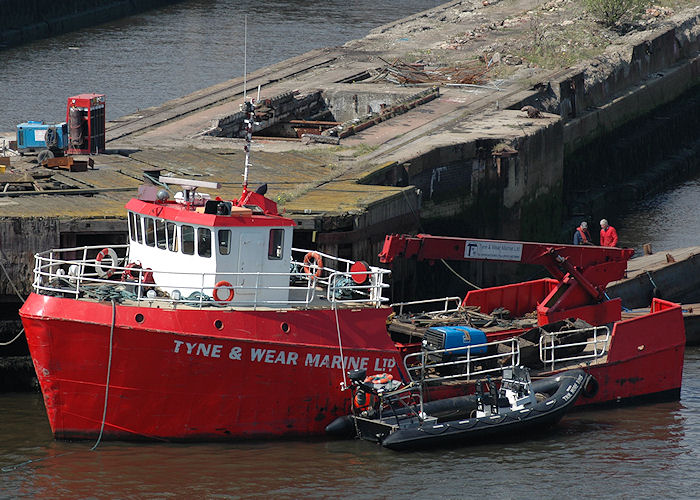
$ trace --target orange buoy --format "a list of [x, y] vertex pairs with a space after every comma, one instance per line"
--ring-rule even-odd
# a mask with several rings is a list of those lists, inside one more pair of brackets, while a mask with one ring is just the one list
[[[213, 290], [213, 298], [217, 301], [222, 302], [227, 301], [231, 301], [234, 297], [234, 289], [231, 284], [227, 281], [221, 281], [217, 282]], [[223, 298], [219, 296], [220, 291], [221, 292], [225, 290], [229, 293]]]
[[304, 256], [303, 263], [304, 273], [310, 276], [317, 278], [321, 275], [323, 268], [323, 262], [321, 257], [318, 252], [313, 251], [308, 253]]
[[364, 261], [357, 261], [352, 264], [350, 268], [351, 278], [356, 284], [361, 285], [367, 282], [369, 278], [369, 264]]

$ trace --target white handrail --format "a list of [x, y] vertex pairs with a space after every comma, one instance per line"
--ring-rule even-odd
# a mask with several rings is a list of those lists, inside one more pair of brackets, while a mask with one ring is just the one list
[[[154, 276], [170, 276], [170, 283], [184, 282], [183, 286], [179, 287], [168, 284], [167, 289], [159, 288], [157, 283], [147, 283], [143, 281], [146, 271], [130, 269], [131, 273], [136, 275], [139, 281], [115, 281], [116, 276], [124, 279], [128, 257], [128, 245], [113, 245], [114, 249], [127, 249], [123, 262], [124, 266], [109, 266], [113, 271], [112, 280], [98, 275], [96, 258], [88, 258], [88, 251], [101, 249], [101, 246], [74, 247], [65, 249], [54, 249], [36, 254], [35, 259], [33, 288], [38, 293], [66, 294], [76, 298], [86, 295], [98, 298], [109, 289], [137, 302], [146, 301], [153, 303], [196, 303], [201, 306], [211, 304], [208, 297], [212, 297], [216, 286], [206, 285], [224, 280], [233, 283], [249, 283], [254, 280], [244, 278], [255, 278], [253, 285], [232, 285], [235, 298], [241, 292], [247, 292], [233, 302], [219, 301], [223, 305], [295, 307], [308, 307], [320, 298], [326, 298], [329, 302], [356, 303], [380, 307], [389, 300], [381, 296], [383, 289], [390, 286], [383, 281], [384, 274], [390, 274], [389, 270], [373, 267], [361, 272], [350, 272], [351, 261], [321, 254], [327, 261], [336, 260], [346, 272], [341, 272], [324, 265], [322, 276], [317, 278], [302, 272], [251, 273], [196, 273], [177, 271], [147, 270]], [[265, 279], [277, 276], [276, 282], [280, 283], [280, 277], [286, 277], [288, 285], [282, 286], [265, 285]], [[352, 275], [368, 275], [368, 281], [361, 285], [352, 280]], [[260, 293], [263, 289], [280, 291], [273, 298]], [[146, 291], [158, 287], [158, 297], [148, 297]], [[81, 258], [58, 258], [62, 255], [73, 255], [77, 253], [83, 254]], [[181, 294], [180, 299], [174, 299], [169, 294], [177, 289]], [[316, 297], [316, 289], [326, 289], [323, 297]], [[349, 278], [343, 283], [338, 282], [342, 276]], [[346, 293], [347, 297], [341, 297], [340, 290]], [[191, 298], [196, 292], [197, 298]]]
[[[610, 337], [610, 332], [608, 326], [599, 326], [555, 332], [547, 332], [540, 337], [539, 342], [539, 349], [540, 361], [553, 370], [556, 363], [560, 363], [577, 360], [594, 360], [603, 356], [606, 352]], [[587, 340], [579, 342], [557, 343], [558, 338], [576, 333], [587, 334]], [[557, 353], [564, 349], [570, 349], [576, 347], [580, 347], [582, 354], [557, 358]], [[592, 346], [592, 352], [586, 352], [587, 346]]]
[[[520, 347], [516, 336], [510, 339], [445, 349], [427, 349], [423, 347], [420, 352], [408, 354], [404, 358], [404, 366], [412, 381], [422, 383], [432, 383], [457, 379], [471, 379], [475, 376], [481, 376], [493, 373], [501, 373], [504, 367], [512, 367], [520, 365]], [[508, 352], [497, 353], [498, 345], [509, 345]], [[471, 352], [475, 350], [482, 350], [485, 346], [487, 353], [482, 355]], [[481, 369], [475, 370], [476, 362], [481, 363]], [[445, 371], [456, 372], [451, 374], [440, 374]], [[497, 354], [487, 354], [490, 350]], [[428, 377], [427, 373], [429, 368], [431, 372]], [[450, 355], [455, 355], [454, 359]]]
[[[463, 300], [461, 297], [454, 296], [448, 297], [429, 299], [395, 303], [390, 304], [391, 308], [399, 307], [398, 313], [400, 316], [403, 312], [403, 307], [406, 306], [418, 305], [442, 302], [444, 303], [443, 308], [441, 309], [431, 311], [427, 311], [426, 314], [437, 314], [451, 312], [457, 312], [460, 308]], [[456, 302], [456, 306], [449, 308], [449, 303], [452, 301]]]

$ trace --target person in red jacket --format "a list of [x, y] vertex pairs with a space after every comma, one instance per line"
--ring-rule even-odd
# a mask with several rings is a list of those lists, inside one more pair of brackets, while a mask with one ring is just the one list
[[618, 236], [615, 228], [609, 225], [607, 219], [602, 219], [600, 222], [601, 229], [600, 234], [600, 245], [610, 247], [616, 247], [618, 242]]

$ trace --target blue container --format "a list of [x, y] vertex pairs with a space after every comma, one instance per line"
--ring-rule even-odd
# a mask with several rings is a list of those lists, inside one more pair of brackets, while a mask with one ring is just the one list
[[[444, 327], [432, 327], [427, 330], [424, 338], [429, 341], [429, 348], [438, 349], [447, 349], [478, 345], [487, 343], [485, 332], [468, 326], [446, 326]], [[481, 355], [487, 353], [487, 345], [482, 345], [470, 349], [472, 355]], [[466, 356], [468, 349], [451, 351], [445, 354], [445, 358], [451, 358], [455, 356]]]
[[28, 121], [17, 125], [17, 147], [20, 152], [33, 151], [38, 151], [48, 149], [55, 151], [60, 150], [65, 150], [68, 143], [68, 134], [67, 125], [65, 122], [57, 124], [47, 124], [41, 121]]

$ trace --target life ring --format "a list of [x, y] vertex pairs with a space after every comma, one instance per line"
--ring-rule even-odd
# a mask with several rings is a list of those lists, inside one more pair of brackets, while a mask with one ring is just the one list
[[378, 374], [367, 376], [364, 382], [374, 384], [385, 384], [390, 382], [393, 378], [392, 374], [383, 373], [382, 374]]
[[[221, 281], [217, 282], [213, 290], [213, 297], [215, 301], [222, 302], [226, 302], [231, 301], [234, 297], [234, 289], [231, 284], [227, 281]], [[226, 297], [222, 298], [219, 296], [219, 292], [225, 290], [229, 293]]]
[[121, 281], [135, 281], [140, 279], [141, 272], [142, 268], [141, 264], [138, 262], [131, 262], [126, 265], [125, 269], [122, 273]]
[[304, 256], [303, 263], [304, 273], [308, 275], [316, 278], [320, 277], [323, 269], [323, 260], [318, 252], [313, 251], [308, 253]]
[[592, 398], [598, 394], [599, 388], [599, 384], [597, 380], [593, 376], [589, 375], [585, 381], [582, 388], [581, 395], [585, 398]]
[[[96, 259], [95, 269], [99, 277], [104, 278], [110, 278], [115, 272], [115, 268], [118, 264], [118, 257], [114, 249], [108, 247], [104, 248], [97, 254]], [[105, 257], [108, 257], [111, 261], [110, 267], [103, 266], [102, 262]]]

